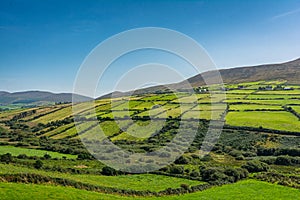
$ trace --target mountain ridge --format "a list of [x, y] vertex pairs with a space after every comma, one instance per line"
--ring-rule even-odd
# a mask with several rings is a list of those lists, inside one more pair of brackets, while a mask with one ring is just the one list
[[76, 101], [83, 101], [81, 102], [92, 100], [92, 98], [81, 95], [70, 93], [52, 93], [52, 92], [33, 90], [35, 91], [28, 91], [12, 92], [0, 91], [0, 105], [16, 104], [20, 103], [38, 105], [48, 103], [70, 102], [72, 102], [73, 95], [75, 95], [76, 99]]
[[[183, 81], [176, 83], [169, 84], [156, 86], [135, 90], [134, 94], [154, 93], [160, 91], [168, 89], [173, 89], [177, 90], [190, 88], [190, 86], [195, 87], [205, 86], [206, 84], [203, 78], [204, 77], [207, 82], [213, 84], [218, 84], [222, 83], [229, 84], [236, 84], [244, 82], [266, 81], [279, 80], [285, 80], [291, 84], [300, 84], [300, 57], [287, 62], [271, 64], [264, 64], [252, 66], [246, 66], [229, 68], [209, 71], [204, 72], [191, 77]], [[132, 91], [124, 92], [117, 91], [110, 93], [106, 94], [97, 98], [98, 99], [108, 98], [112, 96], [116, 97], [127, 96], [133, 93]], [[222, 80], [218, 79], [221, 75]]]
[[[190, 86], [195, 87], [205, 86], [207, 82], [211, 84], [225, 83], [226, 84], [236, 84], [244, 82], [266, 81], [277, 80], [284, 80], [291, 84], [300, 84], [300, 58], [298, 58], [287, 62], [271, 64], [266, 64], [251, 66], [246, 66], [223, 69], [204, 72], [191, 77], [181, 82], [144, 88], [133, 91], [117, 91], [106, 94], [99, 97], [97, 99], [126, 96], [136, 94], [154, 93], [165, 92], [169, 89], [177, 90], [190, 88]], [[73, 93], [55, 93], [44, 91], [28, 91], [14, 92], [12, 93], [4, 91], [0, 91], [0, 105], [2, 105], [13, 103], [26, 103], [30, 102], [36, 103], [45, 101], [54, 103], [61, 102], [71, 102]], [[76, 101], [87, 101], [92, 100], [92, 98], [80, 95], [75, 96]], [[219, 79], [221, 74], [222, 80]]]
[[193, 86], [201, 86], [205, 83], [202, 77], [205, 77], [209, 79], [216, 78], [219, 72], [223, 80], [223, 83], [230, 84], [234, 84], [244, 82], [262, 81], [263, 80], [267, 81], [271, 80], [282, 79], [286, 81], [291, 84], [300, 84], [300, 58], [298, 58], [287, 62], [271, 64], [266, 64], [251, 66], [247, 66], [230, 68], [204, 72], [200, 74], [194, 76], [186, 80]]

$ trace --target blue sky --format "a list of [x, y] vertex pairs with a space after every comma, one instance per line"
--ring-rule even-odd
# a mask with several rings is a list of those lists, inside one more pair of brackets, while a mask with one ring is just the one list
[[[230, 67], [287, 61], [300, 57], [300, 1], [292, 0], [277, 0], [241, 1], [233, 0], [219, 1], [215, 0], [205, 1], [130, 1], [126, 0], [120, 1], [98, 1], [94, 0], [84, 1], [27, 0], [19, 1], [6, 0], [0, 2], [0, 90], [11, 91], [34, 90], [46, 90], [56, 92], [71, 92], [77, 71], [84, 59], [92, 49], [102, 41], [115, 34], [130, 29], [144, 27], [162, 27], [179, 31], [193, 38], [205, 48], [216, 64], [218, 68], [226, 68]], [[136, 55], [137, 60], [141, 61], [154, 62], [161, 61], [161, 57]], [[110, 83], [108, 80], [105, 87], [99, 90], [99, 94], [111, 91]], [[188, 68], [182, 67], [182, 73], [187, 77], [194, 75]], [[118, 74], [118, 66], [116, 66], [110, 75]], [[176, 65], [175, 58], [171, 64]], [[131, 63], [124, 61], [123, 65]], [[178, 65], [185, 66], [178, 61]], [[165, 59], [171, 58], [167, 55]]]

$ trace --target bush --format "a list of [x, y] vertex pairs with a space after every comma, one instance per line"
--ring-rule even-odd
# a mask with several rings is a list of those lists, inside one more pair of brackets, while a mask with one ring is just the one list
[[175, 164], [189, 164], [191, 160], [191, 158], [189, 156], [184, 155], [180, 156], [176, 161], [175, 159]]
[[192, 171], [190, 174], [191, 177], [200, 177], [200, 173], [196, 171]]
[[36, 162], [34, 164], [34, 168], [38, 169], [42, 168], [43, 164], [44, 163], [40, 160], [36, 160]]
[[278, 156], [275, 161], [274, 163], [278, 165], [285, 165], [287, 166], [296, 165], [300, 164], [300, 158], [298, 157], [282, 156]]
[[252, 173], [255, 172], [259, 172], [268, 171], [269, 169], [269, 165], [265, 163], [261, 162], [257, 160], [251, 160], [253, 161], [249, 161], [244, 165], [241, 167], [244, 168], [248, 170], [248, 172]]
[[20, 154], [16, 157], [19, 159], [25, 159], [29, 157], [25, 154]]
[[87, 153], [81, 153], [77, 156], [77, 160], [92, 160], [93, 158], [93, 156], [91, 154]]
[[51, 159], [51, 156], [47, 153], [43, 156], [44, 158], [45, 159]]
[[237, 150], [233, 150], [228, 153], [228, 154], [236, 158], [242, 156], [242, 152]]
[[7, 154], [0, 155], [0, 161], [3, 162], [7, 163], [8, 165], [8, 163], [12, 162], [13, 159], [11, 154], [9, 153], [5, 153]]
[[182, 184], [179, 186], [185, 190], [188, 190], [189, 189], [189, 185], [185, 184]]
[[206, 168], [208, 169], [203, 169], [201, 172], [202, 179], [205, 181], [209, 182], [213, 181], [213, 182], [217, 181], [226, 180], [227, 176], [225, 175], [221, 169], [217, 168]]
[[199, 160], [206, 162], [213, 160], [212, 159], [212, 157], [208, 154], [204, 156]]
[[171, 166], [169, 170], [170, 170], [170, 173], [175, 174], [183, 174], [184, 172], [184, 167], [180, 166], [172, 165], [174, 166]]
[[106, 166], [102, 168], [102, 174], [105, 175], [110, 176], [114, 176], [118, 174], [116, 170], [115, 169], [108, 166]]
[[238, 160], [244, 160], [244, 156], [242, 155], [237, 156], [235, 159]]

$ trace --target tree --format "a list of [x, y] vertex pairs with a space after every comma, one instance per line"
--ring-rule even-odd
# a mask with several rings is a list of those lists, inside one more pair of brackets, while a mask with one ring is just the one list
[[51, 157], [47, 152], [44, 156], [45, 159], [51, 159]]
[[191, 160], [191, 158], [189, 156], [183, 155], [179, 157], [175, 162], [175, 164], [189, 164]]
[[292, 165], [292, 159], [288, 156], [278, 156], [275, 161], [275, 164], [278, 165], [285, 165], [287, 166]]
[[7, 164], [11, 162], [12, 160], [12, 155], [9, 153], [5, 153], [7, 154], [0, 155], [0, 161], [3, 162], [7, 163]]
[[34, 167], [37, 169], [38, 169], [42, 168], [43, 164], [44, 163], [40, 160], [38, 160], [34, 163]]
[[185, 190], [188, 190], [190, 188], [188, 184], [182, 184], [179, 186]]
[[217, 181], [226, 180], [227, 178], [228, 177], [224, 174], [223, 170], [222, 170], [218, 168], [205, 168], [207, 169], [203, 169], [201, 172], [202, 179], [205, 181]]
[[170, 166], [169, 170], [170, 168], [170, 173], [175, 174], [183, 174], [184, 172], [184, 167], [180, 166], [179, 166], [173, 165], [175, 166]]
[[108, 166], [106, 166], [102, 168], [102, 173], [103, 175], [112, 176], [117, 175], [117, 171], [115, 169]]

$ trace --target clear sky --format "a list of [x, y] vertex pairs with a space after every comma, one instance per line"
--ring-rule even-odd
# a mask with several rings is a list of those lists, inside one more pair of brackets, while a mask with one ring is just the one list
[[[102, 41], [115, 34], [132, 28], [149, 27], [162, 27], [177, 30], [193, 38], [205, 48], [219, 68], [225, 68], [266, 63], [273, 63], [291, 60], [300, 57], [300, 0], [254, 0], [250, 1], [236, 0], [179, 1], [148, 1], [142, 0], [132, 1], [126, 0], [118, 1], [114, 0], [110, 1], [90, 0], [86, 1], [66, 0], [21, 0], [1, 0], [0, 8], [0, 90], [11, 91], [36, 90], [44, 90], [56, 92], [71, 92], [77, 71], [84, 59], [93, 48]], [[183, 74], [187, 77], [194, 75], [192, 71], [186, 70]], [[108, 92], [110, 89], [108, 85], [99, 93]], [[112, 72], [118, 74], [118, 65]], [[149, 56], [144, 60], [151, 61]]]

